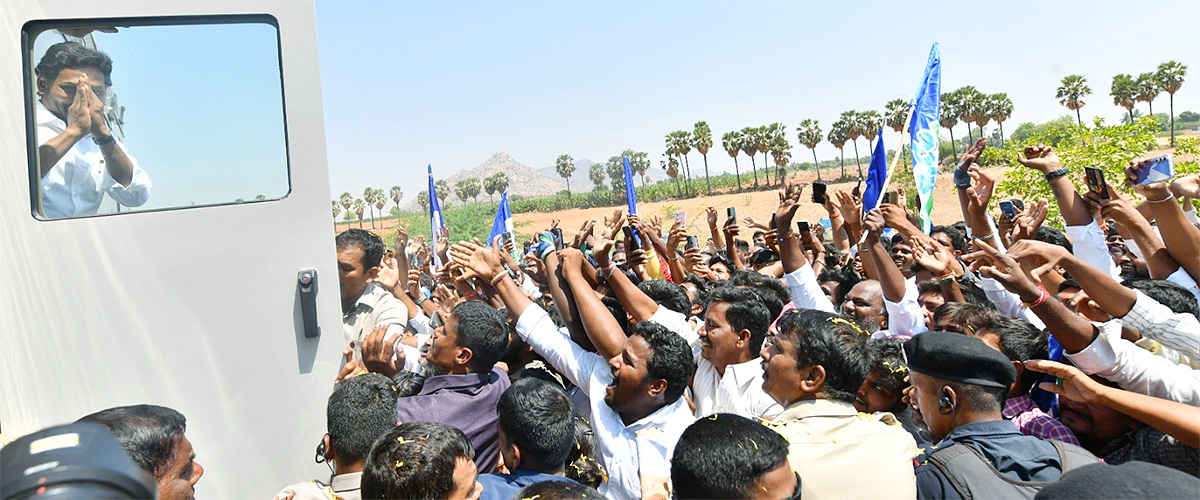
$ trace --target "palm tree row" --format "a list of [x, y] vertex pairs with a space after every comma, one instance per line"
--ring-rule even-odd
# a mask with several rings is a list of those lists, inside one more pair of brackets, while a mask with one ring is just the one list
[[[1173, 96], [1180, 88], [1186, 75], [1187, 66], [1175, 61], [1168, 61], [1159, 65], [1156, 71], [1139, 74], [1136, 78], [1128, 74], [1118, 74], [1113, 77], [1110, 92], [1114, 105], [1125, 108], [1130, 122], [1134, 119], [1133, 109], [1137, 102], [1147, 102], [1149, 114], [1153, 115], [1152, 101], [1162, 92], [1168, 92], [1170, 100], [1171, 146], [1175, 146]], [[1078, 75], [1071, 75], [1063, 79], [1059, 90], [1060, 102], [1077, 111], [1083, 104], [1081, 100], [1073, 101], [1068, 98], [1076, 96], [1071, 91], [1078, 92], [1080, 84], [1085, 90], [1080, 96], [1091, 92], [1086, 86], [1086, 79]], [[1067, 100], [1060, 95], [1067, 92]]]
[[381, 214], [389, 198], [398, 208], [403, 195], [402, 189], [398, 186], [392, 186], [387, 193], [380, 189], [368, 187], [364, 189], [363, 198], [355, 198], [348, 192], [342, 193], [337, 200], [332, 201], [332, 211], [335, 219], [344, 212], [346, 221], [352, 220], [352, 215], [356, 214], [359, 221], [359, 227], [362, 228], [362, 222], [364, 211], [371, 216], [371, 227], [375, 228], [375, 213]]

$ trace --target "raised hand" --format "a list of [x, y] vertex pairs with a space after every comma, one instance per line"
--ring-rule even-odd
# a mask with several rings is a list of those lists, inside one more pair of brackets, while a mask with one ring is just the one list
[[1017, 216], [1015, 220], [1010, 239], [1014, 244], [1019, 241], [1034, 238], [1038, 230], [1045, 220], [1048, 214], [1048, 201], [1044, 199], [1029, 206], [1025, 212]]
[[777, 228], [783, 228], [784, 233], [790, 232], [791, 225], [794, 217], [800, 205], [800, 200], [802, 192], [802, 187], [797, 184], [789, 184], [778, 192], [779, 204], [775, 213], [776, 223]]
[[986, 138], [981, 137], [973, 144], [965, 147], [964, 153], [957, 168], [961, 170], [967, 170], [977, 161], [986, 147]]
[[1068, 400], [1085, 403], [1099, 403], [1103, 392], [1109, 389], [1097, 382], [1074, 366], [1047, 360], [1029, 360], [1024, 363], [1026, 368], [1032, 371], [1052, 375], [1061, 380], [1061, 385], [1051, 382], [1039, 382], [1039, 387], [1049, 392], [1060, 395]]
[[584, 261], [583, 255], [578, 249], [570, 248], [566, 248], [556, 253], [561, 263], [560, 267], [564, 275], [582, 275], [582, 265]]
[[1200, 198], [1200, 174], [1194, 174], [1188, 176], [1182, 177], [1175, 180], [1170, 184], [1169, 189], [1176, 197], [1183, 198]]
[[1048, 146], [1041, 145], [1039, 146], [1031, 146], [1024, 149], [1023, 153], [1018, 155], [1018, 162], [1027, 167], [1046, 174], [1062, 168], [1062, 164], [1053, 149]]
[[500, 272], [506, 272], [503, 267], [501, 255], [496, 247], [489, 248], [470, 242], [461, 241], [450, 249], [450, 257], [452, 262], [464, 270], [464, 278], [477, 277], [488, 282]]
[[954, 255], [950, 250], [940, 244], [935, 240], [927, 240], [916, 238], [911, 240], [915, 262], [919, 264], [927, 269], [936, 276], [942, 276], [953, 270]]
[[885, 217], [881, 209], [877, 208], [869, 211], [863, 224], [865, 230], [868, 238], [872, 242], [877, 241], [887, 224]]
[[578, 232], [574, 236], [573, 240], [570, 246], [577, 249], [582, 249], [584, 244], [587, 242], [587, 238], [592, 235], [596, 220], [586, 220], [581, 226]]
[[436, 249], [438, 256], [445, 260], [447, 259], [447, 252], [450, 246], [448, 234], [448, 229], [444, 227], [439, 229], [436, 240]]
[[80, 77], [76, 82], [76, 90], [72, 102], [67, 111], [67, 125], [69, 129], [73, 129], [80, 137], [90, 133], [92, 129], [92, 122], [93, 114], [89, 104], [88, 95], [92, 93], [86, 77]]
[[709, 227], [712, 229], [716, 228], [718, 225], [718, 217], [716, 208], [711, 206], [704, 207], [706, 214], [706, 219]]
[[1030, 275], [1034, 281], [1041, 283], [1041, 276], [1050, 271], [1072, 257], [1071, 253], [1061, 246], [1032, 239], [1024, 239], [1013, 244], [1013, 247], [1008, 250], [1008, 257], [1016, 261], [1026, 261], [1038, 265], [1030, 271]]
[[1025, 303], [1033, 302], [1040, 298], [1042, 289], [1028, 277], [1012, 256], [1000, 252], [985, 241], [975, 239], [972, 245], [980, 250], [963, 256], [964, 260], [971, 262], [970, 269], [979, 271], [983, 276], [996, 280], [1011, 292], [1017, 294]]
[[437, 300], [438, 306], [438, 314], [444, 318], [449, 318], [453, 310], [462, 300], [455, 290], [446, 285], [438, 285], [432, 293]]
[[346, 361], [335, 378], [335, 382], [339, 382], [361, 375], [368, 373], [368, 371], [362, 363], [353, 359], [353, 347], [346, 347], [343, 351], [343, 357]]
[[1125, 227], [1130, 227], [1142, 216], [1133, 206], [1131, 202], [1113, 189], [1111, 185], [1106, 183], [1106, 189], [1109, 195], [1107, 200], [1100, 197], [1100, 193], [1089, 190], [1083, 197], [1086, 204], [1094, 211], [1098, 209], [1102, 217], [1111, 219]]
[[381, 261], [380, 270], [377, 275], [372, 281], [379, 284], [389, 291], [394, 290], [401, 280], [401, 275], [399, 267], [398, 259], [394, 257], [389, 258], [385, 256]]
[[685, 240], [687, 235], [682, 223], [676, 219], [673, 223], [670, 229], [666, 243], [666, 248], [669, 255], [673, 256], [675, 253], [681, 241]]
[[84, 95], [90, 115], [90, 127], [89, 132], [96, 138], [110, 137], [111, 133], [104, 122], [103, 113], [103, 103], [95, 92], [91, 86], [90, 82], [85, 82], [86, 88], [81, 87], [77, 89], [77, 95], [82, 92]]
[[409, 243], [409, 236], [406, 230], [403, 226], [397, 226], [397, 233], [393, 248], [396, 254], [407, 257], [408, 253], [407, 254]]
[[751, 216], [746, 216], [741, 220], [749, 227], [764, 230], [768, 229], [767, 226], [758, 222]]
[[1168, 186], [1166, 182], [1162, 181], [1145, 184], [1138, 184], [1136, 170], [1152, 158], [1144, 157], [1131, 161], [1130, 166], [1125, 169], [1126, 179], [1126, 183], [1149, 201], [1161, 202], [1174, 195]]
[[973, 181], [975, 187], [969, 188], [968, 192], [971, 202], [971, 209], [978, 209], [982, 213], [986, 212], [987, 207], [994, 192], [994, 188], [996, 181], [992, 176], [977, 167], [973, 166], [970, 170], [969, 174]]
[[382, 374], [390, 378], [402, 370], [405, 360], [403, 351], [396, 352], [395, 345], [401, 334], [395, 333], [384, 339], [389, 325], [380, 325], [375, 328], [364, 338], [361, 349], [363, 366], [369, 371]]

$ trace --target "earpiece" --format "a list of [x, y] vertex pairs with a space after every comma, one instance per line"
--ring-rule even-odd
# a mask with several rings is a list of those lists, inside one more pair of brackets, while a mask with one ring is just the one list
[[316, 463], [322, 463], [326, 461], [326, 448], [325, 443], [323, 437], [317, 446], [315, 453], [316, 453], [315, 460]]
[[938, 409], [941, 414], [950, 414], [954, 409], [954, 404], [951, 400], [950, 394], [944, 387], [938, 401]]

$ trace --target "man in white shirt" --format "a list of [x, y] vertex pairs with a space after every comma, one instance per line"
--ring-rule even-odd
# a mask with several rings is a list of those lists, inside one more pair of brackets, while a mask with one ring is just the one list
[[101, 101], [111, 83], [112, 61], [107, 55], [74, 42], [61, 42], [50, 47], [35, 68], [38, 103], [36, 107], [40, 199], [42, 212], [45, 216], [55, 218], [96, 214], [106, 193], [120, 204], [129, 207], [141, 207], [148, 199], [151, 186], [149, 177], [116, 139], [105, 123]]
[[[536, 352], [582, 391], [585, 396], [600, 453], [600, 461], [609, 471], [609, 479], [600, 489], [609, 498], [644, 498], [658, 494], [669, 498], [670, 459], [680, 435], [694, 420], [682, 396], [692, 375], [691, 350], [680, 336], [653, 322], [639, 322], [618, 355], [609, 359], [585, 350], [556, 328], [549, 315], [526, 296], [503, 267], [498, 251], [461, 241], [451, 249], [452, 260], [493, 285], [510, 314], [517, 318], [517, 332]], [[569, 280], [580, 276], [582, 257], [576, 249], [560, 251], [563, 275]], [[620, 327], [613, 315], [590, 315], [597, 328], [620, 332]], [[603, 307], [593, 293], [577, 296], [581, 308]]]
[[758, 355], [770, 323], [769, 312], [757, 295], [746, 289], [726, 286], [715, 289], [711, 293], [704, 326], [699, 333], [683, 337], [690, 344], [697, 367], [691, 386], [696, 416], [701, 417], [717, 413], [732, 413], [747, 417], [774, 418], [783, 408], [762, 390], [763, 369]]

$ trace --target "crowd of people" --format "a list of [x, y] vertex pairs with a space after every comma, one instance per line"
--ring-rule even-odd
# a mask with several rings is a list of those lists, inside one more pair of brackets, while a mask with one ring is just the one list
[[[707, 210], [708, 235], [688, 235], [681, 222], [616, 212], [569, 235], [552, 226], [531, 240], [456, 241], [444, 230], [429, 244], [400, 230], [392, 250], [372, 232], [350, 229], [336, 236], [345, 341], [344, 362], [327, 405], [327, 427], [317, 450], [332, 476], [283, 488], [277, 499], [356, 498], [501, 499], [614, 498], [1194, 498], [1200, 490], [1200, 229], [1189, 200], [1200, 197], [1200, 175], [1153, 183], [1133, 184], [1140, 201], [1113, 189], [1079, 192], [1051, 147], [1026, 148], [1019, 163], [1043, 174], [1056, 199], [1018, 201], [1016, 211], [991, 212], [995, 178], [973, 164], [985, 148], [982, 139], [967, 150], [953, 175], [964, 220], [922, 231], [901, 200], [865, 210], [858, 190], [806, 199], [803, 184], [786, 184], [770, 224], [755, 224], [751, 240], [744, 222]], [[193, 486], [204, 470], [193, 461], [182, 417], [167, 409], [147, 406], [118, 409], [123, 418], [87, 417], [110, 427], [143, 468], [159, 477], [159, 498], [177, 498], [181, 479]], [[824, 206], [830, 228], [796, 222], [797, 208], [809, 202]], [[1066, 230], [1046, 224], [1049, 204], [1056, 204]], [[140, 422], [156, 430], [139, 433], [120, 430]]]

